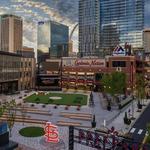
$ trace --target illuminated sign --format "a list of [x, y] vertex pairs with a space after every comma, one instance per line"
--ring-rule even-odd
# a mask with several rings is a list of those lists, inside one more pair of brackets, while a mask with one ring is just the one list
[[57, 143], [59, 142], [59, 138], [58, 127], [54, 125], [51, 124], [51, 122], [47, 122], [44, 129], [45, 131], [46, 142]]
[[80, 65], [87, 66], [85, 65], [98, 66], [103, 66], [104, 65], [104, 61], [101, 61], [97, 59], [89, 60], [78, 60], [78, 58], [75, 62], [76, 67], [77, 66], [82, 66]]
[[[115, 129], [113, 126], [111, 129], [105, 132], [105, 131], [94, 132], [92, 131], [81, 129], [75, 128], [71, 129], [74, 131], [69, 130], [69, 143], [72, 143], [69, 145], [70, 147], [75, 144], [73, 143], [77, 143], [90, 147], [95, 148], [101, 150], [108, 149], [112, 150], [116, 149], [129, 150], [129, 149], [134, 150], [138, 150], [140, 146], [141, 148], [141, 150], [147, 150], [149, 149], [149, 145], [148, 144], [144, 144], [137, 142], [134, 140], [133, 139], [121, 136], [119, 134]], [[72, 134], [73, 133], [75, 134]]]
[[64, 58], [63, 61], [63, 65], [66, 66], [84, 66], [88, 67], [86, 66], [101, 67], [105, 67], [105, 59], [91, 58], [84, 58], [80, 59], [74, 58]]
[[120, 46], [117, 46], [114, 50], [113, 52], [113, 56], [119, 55], [120, 56], [125, 56], [126, 55], [126, 51]]

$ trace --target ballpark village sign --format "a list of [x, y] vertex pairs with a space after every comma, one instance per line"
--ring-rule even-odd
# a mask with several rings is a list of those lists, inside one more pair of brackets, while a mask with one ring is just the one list
[[77, 59], [75, 61], [75, 66], [104, 66], [105, 64], [105, 62], [99, 59], [94, 59], [88, 60], [84, 59], [86, 60], [82, 60], [80, 59], [81, 60]]
[[78, 66], [83, 67], [90, 67], [88, 66], [97, 67], [105, 67], [105, 59], [93, 58], [84, 58], [80, 59], [78, 58], [74, 58], [66, 57], [68, 58], [63, 58], [63, 66], [75, 66], [80, 67]]
[[117, 131], [112, 127], [108, 132], [94, 132], [92, 131], [75, 128], [71, 126], [70, 128], [69, 126], [69, 150], [74, 150], [74, 143], [76, 143], [90, 147], [95, 148], [99, 150], [140, 150], [149, 150], [149, 145], [142, 145], [142, 143], [139, 143], [130, 138], [124, 137], [119, 135]]

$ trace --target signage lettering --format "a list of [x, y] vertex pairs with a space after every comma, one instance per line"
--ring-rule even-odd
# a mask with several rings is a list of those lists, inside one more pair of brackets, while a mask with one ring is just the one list
[[100, 134], [100, 133], [90, 131], [82, 129], [73, 129], [79, 132], [76, 132], [76, 135], [74, 135], [74, 142], [79, 143], [86, 146], [94, 148], [98, 148], [100, 150], [109, 148], [107, 149], [110, 149], [121, 148], [125, 150], [130, 150], [128, 149], [135, 150], [136, 150], [140, 148], [140, 146], [142, 150], [148, 150], [147, 146], [145, 145], [140, 145], [142, 144], [135, 141], [131, 141], [133, 140], [123, 137], [120, 137], [118, 133], [115, 129], [113, 126], [108, 132], [104, 134], [105, 133]]
[[102, 61], [100, 61], [95, 59], [93, 60], [75, 60], [75, 65], [78, 66], [82, 66], [80, 65], [85, 66], [90, 66], [88, 65], [97, 66], [104, 66], [104, 62]]
[[45, 126], [45, 130], [44, 128], [45, 132], [46, 142], [57, 143], [59, 142], [59, 138], [58, 127], [54, 125], [51, 124], [51, 122], [47, 122]]

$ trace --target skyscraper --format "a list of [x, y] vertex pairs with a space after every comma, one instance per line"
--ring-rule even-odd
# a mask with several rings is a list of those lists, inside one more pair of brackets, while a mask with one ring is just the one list
[[100, 18], [99, 0], [79, 0], [79, 52], [80, 56], [93, 56], [98, 54], [99, 50], [99, 39], [100, 41], [99, 34], [99, 18]]
[[148, 53], [150, 53], [150, 29], [148, 28], [149, 29], [145, 29], [143, 32], [143, 40], [144, 44], [143, 42], [145, 52]]
[[38, 29], [38, 61], [44, 61], [43, 57], [48, 58], [46, 57], [55, 58], [59, 58], [63, 56], [68, 56], [68, 52], [69, 34], [69, 30], [68, 26], [52, 21], [47, 21], [45, 22], [39, 22]]
[[22, 44], [23, 32], [23, 28], [22, 21], [21, 17], [16, 16], [12, 15], [2, 15], [0, 18], [0, 28], [1, 32], [0, 37], [0, 50], [10, 52], [14, 52], [16, 53], [19, 49], [19, 51], [22, 50]]
[[145, 7], [147, 2], [149, 1], [145, 0], [100, 0], [100, 29], [101, 49], [102, 49], [107, 52], [108, 50], [110, 54], [111, 52], [115, 47], [118, 43], [120, 46], [124, 46], [126, 42], [127, 43], [131, 45], [133, 50], [139, 50], [143, 49], [143, 32], [145, 25], [145, 16], [147, 15], [147, 11]]

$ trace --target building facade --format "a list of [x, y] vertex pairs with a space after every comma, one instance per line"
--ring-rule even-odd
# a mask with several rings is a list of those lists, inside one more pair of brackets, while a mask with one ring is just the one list
[[0, 18], [0, 41], [1, 41], [0, 45], [0, 49], [3, 51], [9, 52], [14, 53], [12, 52], [17, 52], [17, 50], [22, 50], [22, 45], [23, 29], [22, 18], [17, 16], [11, 15], [2, 15]]
[[84, 56], [95, 56], [99, 55], [99, 49], [100, 41], [99, 34], [99, 21], [100, 15], [99, 0], [79, 0], [79, 54], [81, 57]]
[[150, 53], [150, 29], [145, 29], [143, 32], [143, 39], [144, 45], [144, 49], [146, 53]]
[[21, 56], [16, 54], [5, 52], [0, 51], [0, 93], [11, 93], [19, 90], [19, 83], [20, 73], [19, 69], [20, 69]]
[[[39, 22], [38, 29], [38, 52], [37, 54], [38, 62], [44, 59], [41, 58], [45, 56], [45, 54], [49, 54], [49, 58], [59, 58], [63, 56], [68, 56], [69, 46], [68, 47], [69, 41], [69, 30], [68, 26], [52, 21], [49, 21], [45, 22]], [[48, 58], [47, 56], [46, 58]]]
[[144, 66], [145, 76], [146, 86], [146, 90], [147, 98], [149, 98], [150, 96], [150, 53], [147, 53], [145, 57], [145, 68]]
[[14, 93], [14, 92], [23, 90], [32, 89], [35, 87], [35, 58], [27, 58], [24, 56], [19, 54], [6, 52], [0, 51], [0, 93], [8, 94], [9, 93]]
[[36, 89], [41, 90], [53, 90], [57, 91], [58, 90], [60, 91], [62, 89], [61, 80], [61, 59], [47, 59], [46, 61], [41, 63], [40, 74], [37, 74], [37, 80]]
[[[100, 31], [101, 41], [101, 46], [102, 48], [107, 50], [108, 49], [113, 50], [117, 44], [124, 46], [125, 43], [128, 43], [132, 45], [132, 48], [139, 49], [139, 48], [143, 48], [143, 40], [142, 35], [143, 37], [144, 21], [144, 0], [123, 0], [125, 1], [117, 0], [110, 0], [104, 1], [106, 0], [100, 0]], [[116, 39], [114, 40], [111, 39]]]
[[102, 88], [101, 85], [100, 81], [103, 75], [107, 73], [116, 72], [114, 71], [124, 72], [127, 76], [127, 87], [128, 89], [132, 89], [135, 83], [135, 75], [137, 71], [142, 71], [138, 69], [140, 68], [136, 63], [136, 57], [134, 56], [109, 56], [104, 59], [96, 58], [81, 58], [83, 59], [77, 58], [63, 58], [62, 73], [62, 83], [63, 87], [70, 88], [74, 88], [78, 89], [82, 88], [90, 90], [93, 89], [98, 88]]
[[30, 58], [23, 56], [21, 58], [21, 65], [19, 70], [20, 72], [20, 76], [18, 82], [19, 80], [19, 85], [18, 89], [21, 90], [25, 90], [34, 89], [35, 87], [35, 79], [36, 81], [35, 74], [35, 58]]
[[36, 81], [35, 72], [35, 62], [36, 64], [34, 49], [29, 47], [25, 47], [25, 45], [22, 50], [23, 51], [17, 52], [20, 53], [22, 57], [21, 58], [20, 76], [19, 83], [19, 87], [20, 85], [19, 89], [21, 90], [30, 89], [34, 89], [35, 87], [35, 79]]

